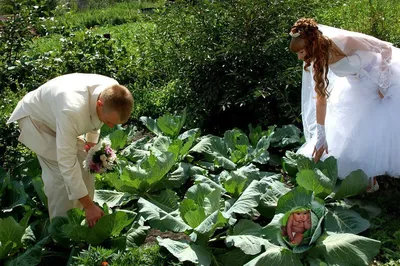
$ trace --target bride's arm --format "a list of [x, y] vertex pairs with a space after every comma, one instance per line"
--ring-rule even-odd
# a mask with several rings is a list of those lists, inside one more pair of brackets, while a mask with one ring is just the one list
[[325, 130], [325, 122], [326, 112], [327, 102], [326, 97], [321, 96], [317, 96], [316, 103], [316, 109], [317, 131], [317, 142], [315, 146], [313, 154], [314, 160], [315, 162], [319, 161], [325, 150], [328, 154], [328, 149], [326, 141]]
[[390, 68], [392, 57], [392, 45], [389, 43], [367, 35], [361, 34], [356, 34], [353, 36], [345, 36], [345, 46], [344, 51], [346, 54], [351, 53], [358, 50], [362, 50], [374, 52], [381, 55], [381, 59], [380, 64], [376, 69], [379, 73], [378, 77], [376, 81], [380, 88], [381, 97], [386, 94], [390, 85], [391, 72]]

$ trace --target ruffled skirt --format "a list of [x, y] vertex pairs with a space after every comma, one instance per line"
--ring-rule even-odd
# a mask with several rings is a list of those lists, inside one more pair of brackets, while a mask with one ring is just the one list
[[[331, 81], [332, 89], [327, 105], [327, 113], [325, 123], [326, 134], [328, 146], [328, 153], [323, 156], [322, 160], [333, 155], [338, 161], [339, 178], [343, 179], [354, 170], [361, 169], [370, 177], [386, 174], [395, 177], [400, 177], [400, 49], [393, 47], [392, 60], [392, 71], [391, 84], [385, 97], [381, 99], [378, 93], [379, 87], [367, 77], [357, 76], [336, 77]], [[311, 157], [316, 141], [315, 131], [312, 136], [297, 152]]]

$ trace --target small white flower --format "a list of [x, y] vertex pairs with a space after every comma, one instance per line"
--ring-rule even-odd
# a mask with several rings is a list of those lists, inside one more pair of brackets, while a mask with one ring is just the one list
[[300, 36], [300, 32], [295, 32], [297, 33], [290, 32], [289, 35], [293, 38], [299, 37]]
[[103, 167], [107, 167], [108, 163], [107, 161], [103, 161], [102, 163]]
[[100, 160], [103, 162], [107, 160], [107, 156], [104, 154], [103, 153], [100, 157]]

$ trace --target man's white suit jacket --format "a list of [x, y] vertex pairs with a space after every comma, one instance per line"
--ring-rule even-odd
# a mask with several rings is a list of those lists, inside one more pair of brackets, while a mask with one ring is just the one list
[[103, 124], [98, 118], [96, 110], [96, 104], [99, 95], [104, 89], [119, 82], [103, 75], [74, 73], [60, 76], [49, 81], [41, 86], [37, 89], [28, 93], [18, 104], [7, 123], [17, 121], [23, 117], [30, 116], [32, 120], [35, 120], [45, 124], [48, 128], [55, 132], [56, 140], [56, 147], [50, 147], [41, 141], [38, 142], [35, 138], [28, 134], [24, 134], [22, 130], [19, 140], [38, 155], [57, 160], [60, 171], [67, 189], [69, 200], [75, 200], [83, 197], [89, 194], [82, 178], [81, 168], [77, 158], [77, 137], [86, 134], [86, 141], [97, 143], [99, 137], [100, 129]]

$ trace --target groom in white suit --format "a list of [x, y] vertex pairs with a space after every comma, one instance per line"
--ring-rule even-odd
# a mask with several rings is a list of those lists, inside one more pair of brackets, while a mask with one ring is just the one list
[[57, 77], [49, 81], [35, 90], [28, 93], [18, 104], [7, 123], [17, 121], [20, 128], [19, 141], [36, 153], [42, 169], [42, 178], [44, 182], [44, 190], [47, 197], [49, 214], [51, 219], [57, 216], [66, 216], [66, 212], [72, 208], [84, 208], [88, 224], [91, 228], [103, 215], [102, 210], [92, 202], [94, 191], [94, 177], [82, 168], [82, 163], [86, 156], [88, 147], [94, 146], [98, 141], [100, 130], [103, 123], [113, 128], [116, 124], [126, 123], [130, 116], [133, 106], [133, 97], [129, 90], [111, 78], [95, 74], [84, 74], [76, 73]]

